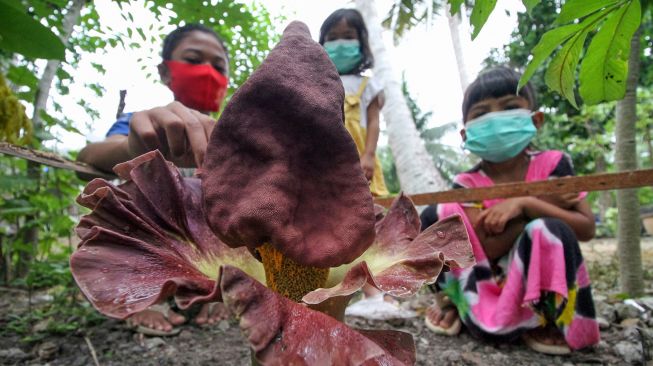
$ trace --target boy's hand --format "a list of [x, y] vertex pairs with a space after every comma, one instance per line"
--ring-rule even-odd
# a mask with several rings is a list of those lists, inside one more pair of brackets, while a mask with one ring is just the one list
[[476, 226], [483, 229], [488, 235], [497, 235], [504, 232], [506, 224], [512, 219], [523, 215], [524, 206], [524, 202], [522, 198], [510, 198], [512, 199], [507, 199], [489, 208], [482, 211], [477, 217]]
[[541, 200], [549, 203], [563, 209], [567, 209], [567, 210], [572, 208], [581, 201], [581, 199], [578, 193], [565, 193], [567, 194], [551, 195], [539, 196], [538, 198]]
[[372, 154], [364, 153], [361, 157], [360, 159], [361, 163], [361, 168], [362, 168], [366, 178], [370, 181], [371, 181], [374, 173], [375, 163], [374, 157], [375, 158], [374, 154]]
[[130, 122], [130, 129], [128, 137], [128, 147], [130, 156], [134, 158], [142, 154], [156, 149], [160, 150], [164, 157], [180, 167], [199, 167], [203, 160], [211, 131], [215, 124], [215, 120], [194, 110], [188, 108], [178, 102], [173, 102], [165, 106], [134, 113]]

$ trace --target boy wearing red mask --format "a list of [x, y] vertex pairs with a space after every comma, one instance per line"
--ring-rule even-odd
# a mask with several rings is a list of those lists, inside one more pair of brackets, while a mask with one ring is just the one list
[[[158, 69], [162, 82], [170, 88], [174, 95], [175, 101], [165, 106], [123, 115], [111, 126], [104, 141], [89, 144], [79, 152], [78, 160], [94, 166], [110, 173], [115, 165], [132, 159], [149, 151], [157, 149], [170, 161], [181, 167], [197, 167], [201, 165], [215, 120], [209, 116], [209, 112], [217, 112], [225, 96], [228, 83], [229, 61], [225, 44], [212, 29], [198, 24], [189, 24], [172, 31], [164, 40], [162, 54], [163, 60]], [[141, 333], [155, 335], [167, 335], [179, 333], [172, 327], [186, 322], [186, 317], [171, 310], [165, 304], [154, 306], [127, 319]], [[226, 309], [221, 303], [204, 305], [194, 319], [196, 324], [212, 324], [227, 317]]]
[[167, 35], [164, 41], [162, 53], [163, 60], [158, 69], [162, 82], [170, 88], [174, 95], [175, 101], [165, 106], [139, 112], [125, 114], [115, 122], [109, 130], [104, 141], [89, 144], [79, 152], [78, 160], [84, 162], [104, 171], [111, 172], [115, 165], [132, 159], [146, 152], [157, 149], [168, 159], [180, 167], [198, 167], [202, 162], [210, 133], [216, 121], [209, 116], [209, 112], [217, 112], [225, 96], [228, 83], [229, 61], [225, 44], [212, 29], [198, 24], [189, 24], [179, 28]]

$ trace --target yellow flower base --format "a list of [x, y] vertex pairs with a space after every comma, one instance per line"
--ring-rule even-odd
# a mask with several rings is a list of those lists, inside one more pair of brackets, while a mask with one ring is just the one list
[[329, 269], [304, 266], [285, 256], [270, 244], [267, 243], [257, 248], [261, 257], [265, 271], [266, 281], [268, 287], [278, 293], [298, 303], [304, 295], [318, 288], [324, 287], [329, 273]]

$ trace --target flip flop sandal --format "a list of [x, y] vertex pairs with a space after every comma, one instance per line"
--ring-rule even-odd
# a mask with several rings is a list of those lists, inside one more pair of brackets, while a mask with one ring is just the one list
[[[167, 336], [174, 336], [180, 333], [181, 329], [174, 327], [171, 330], [167, 331], [152, 328], [142, 325], [134, 325], [130, 324], [128, 319], [127, 321], [128, 327], [136, 332], [144, 335], [153, 336], [160, 336], [158, 337]], [[147, 310], [151, 310], [162, 313], [167, 320], [167, 314], [170, 307], [165, 303], [159, 304], [150, 306]]]
[[522, 339], [527, 346], [533, 350], [540, 353], [552, 355], [567, 355], [571, 353], [571, 348], [567, 345], [551, 345], [543, 343], [539, 341], [530, 335], [526, 333], [522, 335]]
[[[462, 328], [462, 323], [459, 316], [457, 316], [453, 323], [448, 328], [444, 328], [440, 326], [434, 324], [430, 321], [428, 316], [425, 316], [425, 324], [429, 330], [437, 334], [448, 336], [455, 336], [459, 334]], [[448, 309], [456, 309], [455, 306], [448, 297], [441, 293], [436, 293], [436, 305], [440, 308], [441, 312], [445, 312]]]
[[427, 328], [436, 334], [448, 336], [457, 336], [460, 332], [462, 328], [462, 323], [459, 317], [452, 323], [450, 327], [446, 328], [440, 327], [442, 326], [435, 325], [430, 321], [428, 317], [425, 317], [425, 324]]
[[147, 335], [150, 336], [157, 336], [161, 337], [170, 336], [174, 336], [179, 334], [181, 330], [180, 328], [174, 328], [169, 331], [160, 330], [151, 328], [145, 326], [139, 325], [133, 330], [141, 334]]

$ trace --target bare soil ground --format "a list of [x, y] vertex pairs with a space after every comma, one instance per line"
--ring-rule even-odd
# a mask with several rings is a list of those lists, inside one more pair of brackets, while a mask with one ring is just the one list
[[[109, 319], [96, 325], [74, 330], [64, 335], [51, 335], [40, 333], [39, 341], [25, 341], [24, 337], [5, 329], [12, 319], [28, 312], [27, 292], [5, 288], [0, 290], [0, 365], [97, 365], [93, 358], [95, 353], [99, 365], [250, 365], [250, 352], [235, 320], [222, 322], [210, 327], [184, 326], [181, 333], [174, 337], [145, 337], [128, 329], [123, 322]], [[351, 317], [346, 320], [353, 327], [402, 330], [413, 334], [417, 348], [417, 365], [608, 365], [643, 364], [643, 347], [637, 328], [652, 328], [651, 309], [642, 314], [618, 300], [616, 240], [605, 239], [583, 244], [583, 249], [592, 276], [598, 313], [605, 320], [601, 343], [593, 349], [574, 353], [570, 356], [548, 356], [533, 352], [519, 342], [512, 344], [493, 344], [474, 339], [464, 332], [457, 337], [437, 336], [425, 327], [422, 318], [390, 321], [372, 321]], [[648, 296], [653, 295], [653, 283], [650, 270], [653, 263], [653, 239], [647, 237], [643, 242], [644, 267], [647, 271]], [[420, 311], [430, 304], [433, 296], [428, 290], [405, 305]]]

